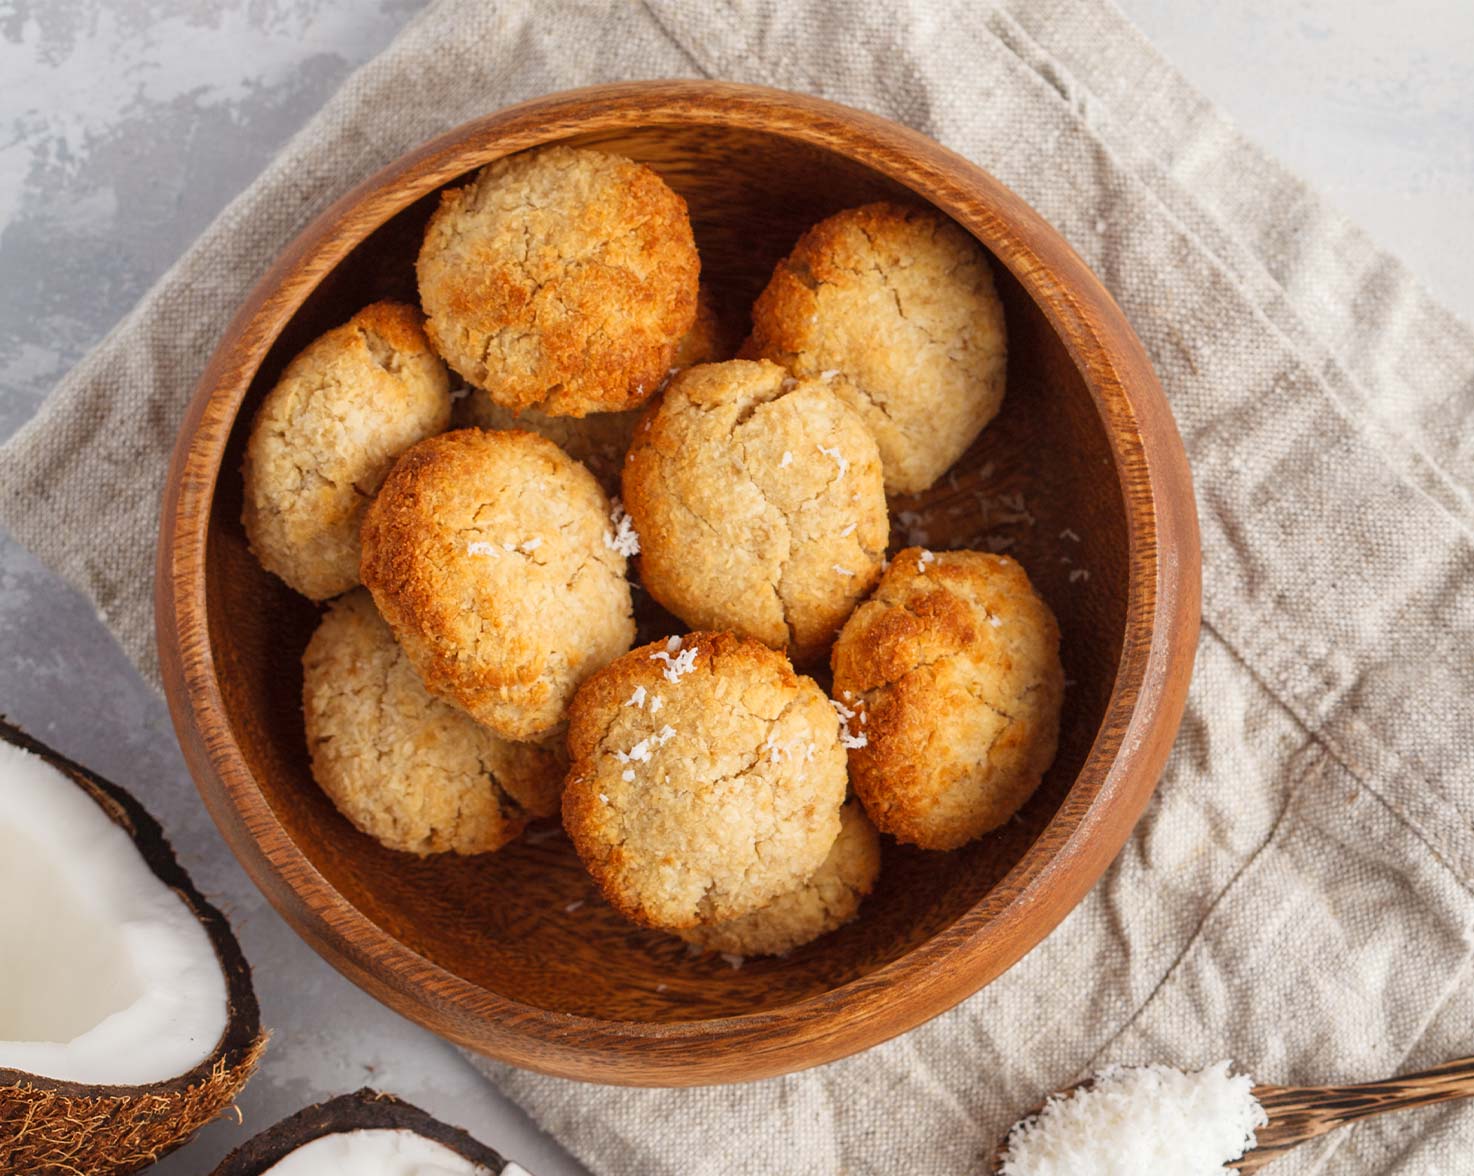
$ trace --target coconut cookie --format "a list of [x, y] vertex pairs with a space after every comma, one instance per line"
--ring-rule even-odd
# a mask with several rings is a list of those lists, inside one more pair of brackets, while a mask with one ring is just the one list
[[879, 835], [858, 802], [852, 801], [842, 806], [840, 833], [820, 869], [800, 885], [751, 914], [733, 920], [690, 928], [677, 933], [683, 940], [706, 950], [741, 955], [778, 955], [794, 949], [855, 919], [862, 900], [872, 890], [880, 868]]
[[694, 627], [734, 630], [791, 653], [798, 663], [821, 657], [846, 617], [879, 579], [889, 528], [879, 452], [861, 419], [820, 379], [795, 380], [773, 362], [731, 361], [695, 367], [676, 376], [638, 429], [623, 474], [623, 498], [641, 542], [641, 581], [656, 600]]
[[[585, 464], [607, 490], [617, 494], [623, 463], [642, 413], [641, 409], [612, 413], [591, 413], [582, 417], [552, 416], [532, 410], [517, 413], [493, 402], [485, 393], [475, 390], [461, 399], [454, 414], [459, 424], [497, 430], [522, 429], [549, 438], [573, 458]], [[698, 363], [712, 362], [724, 357], [721, 331], [704, 291], [698, 297], [697, 319], [677, 347], [670, 374]]]
[[695, 319], [699, 262], [685, 203], [652, 169], [613, 154], [556, 146], [503, 158], [484, 168], [470, 185], [446, 192], [428, 225], [417, 262], [418, 285], [430, 339], [452, 368], [504, 408], [573, 416], [634, 408], [653, 394], [671, 366], [678, 344]]
[[389, 848], [423, 855], [448, 851], [469, 854], [494, 851], [517, 836], [530, 818], [556, 813], [564, 769], [558, 747], [504, 741], [454, 707], [429, 695], [366, 592], [356, 591], [336, 601], [323, 618], [303, 655], [303, 706], [314, 777], [336, 806], [356, 827]]
[[837, 716], [814, 681], [796, 674], [782, 655], [754, 641], [729, 634], [697, 633], [640, 646], [588, 680], [573, 699], [567, 744], [572, 761], [562, 808], [565, 827], [580, 856], [611, 905], [640, 924], [674, 930], [741, 917], [792, 890], [822, 866], [839, 832], [839, 813], [846, 794], [846, 769]]
[[752, 348], [757, 354], [784, 364], [796, 375], [831, 378], [836, 392], [858, 412], [879, 443], [888, 493], [914, 493], [927, 489], [956, 461], [998, 411], [1004, 394], [1006, 343], [1003, 311], [985, 252], [976, 240], [950, 221], [932, 211], [881, 203], [840, 212], [809, 229], [777, 270], [754, 306]]
[[453, 702], [506, 739], [531, 740], [544, 736], [563, 719], [568, 700], [583, 679], [627, 650], [634, 636], [629, 583], [611, 525], [610, 504], [591, 473], [546, 439], [526, 432], [465, 429], [427, 439], [406, 452], [389, 475], [364, 520], [362, 578], [430, 693]]
[[975, 551], [931, 552], [913, 546], [896, 555], [873, 596], [847, 621], [832, 651], [835, 696], [847, 709], [851, 781], [873, 823], [899, 840], [930, 849], [952, 849], [1006, 822], [1034, 792], [1056, 753], [1063, 685], [1058, 628], [1053, 614], [1013, 559]]
[[243, 464], [244, 496], [242, 520], [251, 548], [261, 564], [301, 594], [320, 601], [341, 593], [359, 583], [359, 529], [363, 510], [400, 453], [419, 440], [447, 428], [451, 409], [448, 373], [427, 342], [418, 309], [387, 300], [364, 308], [344, 325], [322, 335], [292, 360], [255, 414]]

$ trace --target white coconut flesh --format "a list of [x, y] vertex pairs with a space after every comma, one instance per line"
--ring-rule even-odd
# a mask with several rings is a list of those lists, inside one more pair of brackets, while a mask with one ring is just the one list
[[227, 982], [207, 932], [183, 900], [155, 876], [134, 842], [75, 782], [34, 753], [0, 742], [0, 946], [0, 1067], [84, 1085], [142, 1085], [183, 1076], [210, 1056], [226, 1031], [228, 1016]]
[[[465, 1158], [447, 1146], [407, 1129], [385, 1128], [363, 1128], [321, 1136], [294, 1150], [264, 1172], [269, 1176], [493, 1176], [490, 1169]], [[508, 1165], [505, 1174], [522, 1172], [514, 1165]]]

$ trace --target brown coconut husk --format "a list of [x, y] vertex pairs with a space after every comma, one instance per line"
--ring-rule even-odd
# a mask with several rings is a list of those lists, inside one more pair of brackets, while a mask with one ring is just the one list
[[74, 782], [129, 835], [156, 876], [179, 895], [206, 930], [227, 982], [228, 1019], [225, 1033], [208, 1058], [178, 1078], [139, 1086], [87, 1086], [0, 1067], [0, 1172], [38, 1172], [98, 1176], [137, 1172], [182, 1144], [202, 1126], [228, 1110], [257, 1065], [266, 1044], [249, 966], [223, 914], [200, 894], [176, 858], [157, 821], [128, 792], [52, 750], [0, 717], [0, 739], [40, 756]]

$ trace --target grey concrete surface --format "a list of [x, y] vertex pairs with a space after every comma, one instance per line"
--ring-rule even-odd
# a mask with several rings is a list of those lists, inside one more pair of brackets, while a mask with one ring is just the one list
[[[100, 339], [358, 63], [372, 56], [421, 5], [417, 0], [0, 0], [0, 438], [28, 418], [58, 378]], [[25, 552], [0, 536], [0, 709], [49, 742], [145, 795], [199, 883], [230, 915], [254, 964], [274, 1047], [240, 1103], [245, 1123], [221, 1122], [154, 1170], [170, 1176], [207, 1172], [228, 1147], [304, 1104], [366, 1084], [394, 1091], [467, 1128], [543, 1176], [582, 1171], [443, 1043], [378, 1005], [320, 962], [264, 903], [219, 840], [182, 765], [162, 703], [136, 676], [88, 607]], [[1125, 0], [1125, 9], [1180, 68], [1233, 117], [1405, 260], [1454, 311], [1474, 318], [1474, 25], [1467, 0], [1386, 5], [1370, 0]]]

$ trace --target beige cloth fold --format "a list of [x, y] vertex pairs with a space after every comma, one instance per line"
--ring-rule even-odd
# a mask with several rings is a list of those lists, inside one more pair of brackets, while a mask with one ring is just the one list
[[[1109, 286], [1144, 340], [1173, 403], [1196, 473], [1205, 549], [1205, 630], [1188, 716], [1158, 796], [1118, 863], [1051, 938], [1004, 977], [944, 1017], [869, 1053], [804, 1074], [741, 1087], [649, 1092], [582, 1086], [482, 1062], [485, 1072], [599, 1174], [974, 1172], [1008, 1121], [1047, 1091], [1106, 1061], [1200, 1064], [1223, 1056], [1276, 1083], [1368, 1079], [1474, 1052], [1474, 641], [1474, 431], [1474, 335], [1421, 292], [1404, 270], [1223, 122], [1104, 0], [1024, 0], [995, 4], [916, 0], [902, 7], [751, 0], [595, 4], [440, 0], [354, 77], [0, 453], [0, 521], [93, 599], [145, 674], [155, 674], [149, 603], [156, 507], [168, 449], [191, 384], [243, 293], [279, 248], [334, 196], [405, 150], [458, 122], [531, 95], [597, 81], [650, 76], [714, 76], [810, 91], [909, 123], [990, 169], [1060, 228]], [[1372, 1121], [1302, 1149], [1274, 1172], [1448, 1174], [1474, 1172], [1474, 1110], [1456, 1105]]]

